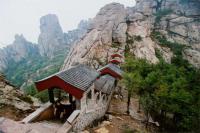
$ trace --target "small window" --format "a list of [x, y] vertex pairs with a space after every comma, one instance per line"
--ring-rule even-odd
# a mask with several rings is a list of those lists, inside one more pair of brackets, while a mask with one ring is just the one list
[[100, 100], [100, 94], [98, 94], [97, 99], [98, 100]]
[[87, 95], [88, 100], [89, 99], [92, 99], [92, 92], [90, 90]]
[[107, 100], [106, 99], [106, 95], [104, 93], [103, 97], [103, 101]]
[[104, 94], [103, 99], [104, 102], [107, 102], [108, 100], [108, 95]]
[[97, 104], [100, 99], [100, 94], [97, 94], [96, 101]]
[[93, 92], [89, 91], [86, 98], [86, 104], [89, 104], [89, 100], [93, 99], [92, 98], [92, 93]]

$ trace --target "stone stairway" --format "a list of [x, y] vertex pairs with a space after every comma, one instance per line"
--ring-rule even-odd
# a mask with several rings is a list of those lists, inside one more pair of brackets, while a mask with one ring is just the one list
[[62, 125], [63, 124], [58, 122], [52, 121], [43, 121], [34, 123], [26, 124], [25, 124], [8, 119], [4, 118], [0, 118], [0, 131], [3, 131], [3, 133], [56, 133], [56, 132]]

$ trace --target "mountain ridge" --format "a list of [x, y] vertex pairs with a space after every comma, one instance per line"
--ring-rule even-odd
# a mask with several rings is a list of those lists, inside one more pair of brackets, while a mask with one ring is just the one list
[[[188, 60], [191, 64], [198, 68], [200, 67], [200, 42], [199, 38], [200, 34], [200, 24], [198, 20], [200, 19], [199, 8], [200, 2], [197, 0], [191, 1], [177, 0], [179, 1], [163, 0], [137, 0], [135, 7], [126, 8], [122, 5], [117, 3], [112, 3], [107, 5], [103, 7], [92, 21], [89, 30], [83, 38], [73, 46], [69, 55], [65, 61], [62, 69], [67, 69], [74, 65], [81, 64], [86, 64], [95, 68], [99, 68], [104, 63], [109, 60], [109, 55], [117, 52], [123, 54], [129, 49], [131, 54], [138, 58], [142, 58], [147, 60], [152, 63], [157, 63], [159, 60], [156, 55], [156, 51], [160, 51], [165, 61], [170, 63], [173, 56], [173, 51], [168, 47], [159, 45], [159, 43], [155, 41], [152, 35], [154, 31], [160, 32], [165, 38], [173, 43], [181, 44], [189, 47], [185, 48], [182, 52], [184, 58]], [[181, 33], [187, 33], [188, 36], [182, 36]]]
[[72, 46], [75, 41], [82, 37], [83, 34], [87, 31], [87, 27], [90, 21], [84, 20], [80, 22], [77, 29], [64, 33], [59, 23], [58, 17], [54, 14], [49, 14], [40, 18], [40, 26], [41, 32], [38, 39], [38, 44], [34, 44], [26, 40], [22, 34], [20, 35], [16, 34], [15, 39], [13, 43], [0, 50], [0, 69], [12, 83], [18, 86], [27, 86], [33, 79], [35, 80], [43, 77], [58, 71], [71, 46]]

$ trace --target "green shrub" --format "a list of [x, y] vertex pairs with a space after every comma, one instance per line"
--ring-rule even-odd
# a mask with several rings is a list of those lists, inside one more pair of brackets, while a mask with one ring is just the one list
[[28, 103], [32, 104], [33, 102], [31, 98], [27, 96], [23, 96], [19, 97], [20, 99]]
[[119, 43], [113, 42], [111, 46], [111, 47], [115, 48], [119, 48], [120, 44], [119, 46]]
[[134, 38], [127, 33], [126, 36], [127, 34], [127, 38], [126, 43], [129, 44], [133, 44], [134, 42]]
[[128, 39], [127, 42], [127, 44], [133, 44], [134, 43], [134, 39]]
[[166, 39], [160, 32], [155, 32], [155, 31], [151, 33], [151, 38], [159, 44], [159, 45], [170, 48], [173, 52], [175, 55], [179, 56], [183, 55], [182, 54], [183, 49], [187, 46], [180, 44], [179, 44], [175, 42], [171, 42]]
[[133, 37], [134, 39], [135, 40], [139, 42], [142, 41], [142, 37], [139, 35], [137, 35]]
[[173, 12], [171, 9], [164, 9], [160, 10], [154, 14], [156, 17], [155, 19], [156, 23], [159, 23], [162, 17], [164, 17], [168, 15]]
[[156, 56], [159, 60], [163, 60], [162, 54], [159, 49], [155, 49], [155, 52]]
[[128, 125], [127, 124], [123, 124], [121, 128], [122, 128], [123, 132], [124, 133], [138, 133], [137, 130], [133, 129]]
[[33, 83], [32, 85], [30, 85], [26, 87], [25, 88], [24, 92], [27, 96], [28, 95], [34, 96], [37, 92], [36, 88], [35, 87]]
[[49, 101], [49, 99], [48, 90], [43, 90], [45, 91], [40, 92], [35, 95], [36, 98], [40, 99], [40, 101], [42, 101], [44, 103], [48, 101]]

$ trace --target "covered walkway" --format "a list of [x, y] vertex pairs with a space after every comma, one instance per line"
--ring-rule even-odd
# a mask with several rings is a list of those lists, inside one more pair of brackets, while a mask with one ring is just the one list
[[51, 90], [55, 88], [57, 88], [61, 89], [75, 97], [77, 99], [81, 99], [83, 95], [84, 92], [89, 88], [99, 75], [99, 74], [97, 71], [90, 68], [84, 65], [79, 65], [79, 66], [66, 70], [60, 72], [50, 76], [46, 78], [39, 81], [35, 82], [37, 90], [40, 91], [42, 91], [48, 89], [49, 91], [50, 96], [51, 94]]

